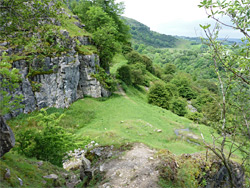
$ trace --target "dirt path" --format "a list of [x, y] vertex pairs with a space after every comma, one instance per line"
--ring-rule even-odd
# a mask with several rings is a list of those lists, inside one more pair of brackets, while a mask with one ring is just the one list
[[101, 166], [101, 169], [106, 172], [105, 179], [109, 181], [103, 184], [98, 187], [100, 188], [158, 188], [157, 182], [158, 178], [158, 172], [156, 169], [156, 167], [159, 162], [159, 160], [154, 157], [155, 151], [140, 143], [134, 145], [132, 149], [125, 154], [125, 155], [118, 158], [110, 161]]
[[136, 104], [133, 100], [128, 97], [122, 87], [118, 84], [117, 86], [118, 90], [119, 91], [114, 92], [116, 93], [123, 96], [125, 98], [129, 100], [135, 104]]

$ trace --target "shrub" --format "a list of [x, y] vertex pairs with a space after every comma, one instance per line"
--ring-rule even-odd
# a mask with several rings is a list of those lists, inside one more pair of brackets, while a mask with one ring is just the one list
[[143, 62], [143, 60], [141, 56], [138, 52], [134, 51], [131, 52], [126, 55], [126, 59], [127, 58], [129, 64], [135, 64], [137, 62]]
[[198, 111], [201, 112], [203, 107], [204, 106], [208, 103], [213, 103], [215, 101], [216, 97], [216, 95], [210, 92], [206, 89], [205, 89], [201, 91], [198, 95], [196, 99], [192, 101], [193, 106], [196, 108], [197, 108]]
[[204, 118], [202, 113], [196, 112], [192, 112], [187, 114], [186, 113], [185, 117], [193, 121], [198, 123], [202, 123], [203, 122], [203, 118]]
[[150, 73], [154, 73], [154, 69], [152, 60], [147, 56], [146, 55], [142, 55], [142, 62], [146, 67], [146, 68]]
[[179, 94], [180, 96], [189, 100], [196, 98], [197, 94], [193, 91], [191, 87], [185, 86], [180, 86], [182, 87], [178, 87]]
[[176, 75], [175, 75], [173, 79], [172, 78], [171, 83], [175, 84], [177, 86], [179, 93], [180, 96], [189, 100], [195, 98], [196, 98], [196, 92], [193, 90], [191, 84], [192, 86], [192, 79], [190, 75], [185, 73], [180, 73]]
[[171, 95], [167, 89], [166, 90], [166, 85], [158, 82], [150, 88], [148, 96], [148, 102], [151, 104], [153, 104], [166, 109], [169, 109], [169, 103], [171, 99]]
[[170, 103], [170, 110], [174, 113], [180, 116], [184, 116], [187, 112], [186, 105], [187, 107], [187, 102], [181, 98], [173, 98]]
[[161, 76], [162, 80], [166, 82], [170, 82], [172, 80], [174, 76], [171, 74], [165, 74]]
[[221, 118], [221, 109], [218, 103], [219, 102], [213, 101], [211, 102], [209, 102], [204, 105], [203, 106], [202, 108], [202, 112], [206, 119], [213, 122], [219, 122]]
[[141, 63], [137, 63], [135, 64], [130, 66], [131, 73], [132, 83], [135, 85], [143, 85], [145, 81], [145, 76], [144, 76], [146, 72], [146, 66]]
[[35, 157], [40, 160], [48, 161], [55, 165], [62, 166], [62, 161], [65, 153], [74, 147], [74, 141], [73, 136], [69, 133], [63, 128], [58, 125], [63, 115], [58, 115], [57, 113], [49, 114], [44, 110], [42, 108], [41, 113], [31, 119], [38, 121], [38, 125], [41, 126], [41, 130], [33, 129], [27, 130], [23, 130], [17, 134], [17, 144], [18, 142], [17, 149], [18, 153], [22, 154], [28, 157]]
[[127, 85], [131, 85], [132, 83], [131, 69], [130, 68], [128, 65], [124, 65], [120, 67], [117, 71], [117, 77], [127, 84]]
[[111, 92], [113, 92], [117, 89], [116, 88], [117, 83], [116, 82], [110, 74], [106, 73], [104, 69], [98, 66], [96, 68], [98, 72], [98, 73], [91, 75], [95, 78], [100, 82], [103, 87]]
[[133, 51], [132, 47], [129, 45], [123, 45], [122, 48], [122, 53], [125, 55], [131, 52], [132, 51]]
[[179, 95], [179, 93], [175, 84], [169, 83], [168, 82], [165, 86], [169, 93], [170, 93], [171, 97], [178, 97]]
[[163, 69], [161, 68], [162, 67], [156, 64], [154, 64], [154, 75], [159, 78], [162, 78], [163, 74]]
[[164, 69], [164, 73], [167, 74], [174, 74], [176, 71], [176, 66], [173, 64], [166, 64], [165, 68]]

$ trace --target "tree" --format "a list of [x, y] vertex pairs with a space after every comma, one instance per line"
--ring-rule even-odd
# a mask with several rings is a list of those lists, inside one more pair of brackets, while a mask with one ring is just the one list
[[191, 86], [192, 82], [192, 79], [190, 75], [185, 73], [179, 73], [174, 76], [174, 77], [171, 81], [171, 83], [176, 85], [179, 92], [179, 94], [180, 96], [189, 100], [196, 97], [196, 94], [193, 90]]
[[166, 64], [165, 68], [164, 69], [164, 73], [167, 74], [174, 74], [176, 71], [176, 66], [172, 64]]
[[90, 31], [93, 35], [93, 39], [97, 47], [100, 56], [101, 66], [103, 68], [107, 71], [109, 70], [109, 63], [115, 54], [117, 52], [121, 49], [120, 46], [119, 42], [115, 39], [116, 34], [118, 33], [117, 28], [114, 21], [113, 20], [108, 14], [103, 11], [101, 7], [90, 7], [88, 11], [86, 13], [85, 23], [88, 31]]
[[149, 72], [154, 73], [154, 69], [152, 60], [147, 56], [145, 55], [140, 56], [142, 57], [142, 63], [145, 64], [146, 68]]
[[166, 85], [159, 82], [155, 83], [150, 89], [148, 95], [148, 102], [157, 106], [167, 109], [169, 109], [170, 102], [172, 97], [171, 94], [167, 88], [166, 89]]
[[21, 36], [26, 33], [31, 31], [35, 31], [39, 25], [46, 23], [44, 21], [51, 22], [51, 18], [56, 17], [58, 10], [62, 4], [62, 0], [53, 1], [53, 3], [49, 0], [42, 0], [44, 1], [36, 0], [31, 1], [27, 0], [1, 0], [0, 3], [0, 34], [1, 38], [12, 37], [13, 34]]
[[[216, 125], [220, 133], [220, 138], [213, 138], [218, 141], [218, 145], [210, 145], [204, 141], [205, 146], [211, 150], [223, 163], [227, 170], [229, 177], [231, 187], [238, 187], [237, 176], [239, 175], [233, 170], [234, 166], [231, 161], [232, 154], [239, 150], [242, 154], [242, 167], [246, 167], [249, 163], [250, 151], [249, 153], [250, 139], [249, 116], [250, 100], [250, 57], [249, 53], [250, 37], [249, 33], [250, 21], [250, 15], [249, 11], [250, 0], [221, 1], [203, 0], [199, 6], [205, 8], [208, 16], [217, 22], [215, 29], [211, 30], [211, 25], [201, 25], [207, 38], [202, 40], [209, 47], [210, 53], [213, 60], [213, 66], [218, 78], [221, 102], [219, 103], [221, 110], [221, 121]], [[234, 45], [230, 47], [223, 45], [221, 41], [217, 40], [220, 28], [221, 25], [232, 28], [241, 32], [244, 36], [242, 39], [243, 43]], [[221, 15], [226, 16], [231, 20], [231, 24], [228, 24], [222, 21], [217, 17]]]
[[130, 65], [131, 72], [132, 82], [135, 85], [143, 85], [145, 81], [145, 76], [144, 76], [146, 73], [146, 66], [144, 64], [140, 63], [135, 63], [137, 64]]
[[184, 99], [180, 98], [173, 98], [170, 103], [170, 110], [174, 113], [180, 116], [184, 116], [187, 112], [187, 108], [186, 110], [187, 103]]
[[125, 65], [121, 66], [119, 69], [118, 67], [117, 73], [118, 73], [117, 77], [123, 81], [128, 85], [131, 85], [132, 83], [132, 79], [131, 70], [129, 66], [128, 65]]
[[129, 28], [125, 24], [120, 18], [120, 14], [122, 13], [124, 8], [122, 3], [117, 3], [113, 0], [108, 1], [104, 0], [82, 0], [78, 2], [74, 1], [71, 4], [71, 8], [74, 13], [78, 15], [81, 20], [85, 23], [87, 31], [93, 34], [93, 40], [98, 49], [99, 54], [100, 58], [101, 66], [103, 68], [109, 73], [109, 64], [115, 53], [121, 51], [122, 45], [129, 45], [128, 41], [130, 38], [129, 32]]
[[126, 54], [126, 59], [127, 59], [129, 64], [134, 64], [138, 62], [142, 62], [143, 61], [142, 57], [139, 53], [135, 51], [131, 51], [130, 53]]

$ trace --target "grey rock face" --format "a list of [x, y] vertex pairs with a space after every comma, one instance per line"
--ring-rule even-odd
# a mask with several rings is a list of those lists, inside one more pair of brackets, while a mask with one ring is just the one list
[[92, 43], [91, 44], [91, 39], [88, 37], [78, 37], [80, 36], [77, 37], [78, 41], [82, 44], [80, 45], [91, 45]]
[[81, 22], [74, 22], [75, 25], [82, 29], [86, 26], [85, 25], [80, 23]]
[[[77, 46], [76, 39], [81, 43], [78, 45], [92, 45], [90, 37], [84, 36], [78, 36], [75, 38], [70, 37], [68, 30], [60, 30], [60, 33], [65, 37], [65, 41], [57, 37], [56, 42], [66, 47], [67, 48], [67, 52], [60, 56], [47, 57], [41, 58], [36, 57], [30, 62], [23, 60], [16, 61], [12, 63], [12, 67], [18, 69], [21, 75], [22, 81], [19, 87], [14, 94], [23, 95], [23, 99], [22, 103], [25, 107], [9, 114], [5, 115], [5, 118], [10, 118], [16, 116], [21, 112], [28, 113], [37, 109], [48, 107], [53, 107], [62, 108], [69, 107], [69, 105], [78, 99], [82, 98], [86, 95], [96, 98], [104, 96], [108, 97], [111, 93], [101, 86], [103, 85], [91, 75], [97, 73], [96, 66], [100, 66], [99, 58], [96, 54], [88, 55], [78, 54], [76, 46]], [[24, 51], [23, 48], [17, 49], [7, 49], [3, 50], [9, 55]]]
[[188, 106], [187, 104], [188, 109], [192, 112], [197, 112], [197, 110], [193, 105], [192, 107], [191, 101], [188, 101]]
[[92, 179], [93, 174], [92, 173], [91, 167], [91, 163], [87, 158], [83, 157], [82, 161], [82, 165], [80, 169], [80, 179], [83, 180], [86, 176], [88, 179], [88, 181]]
[[11, 129], [6, 123], [3, 117], [1, 115], [0, 117], [0, 157], [2, 157], [5, 153], [9, 152], [12, 147], [14, 147], [15, 143], [15, 138], [13, 133]]
[[[22, 82], [19, 89], [16, 92], [16, 94], [22, 94], [24, 97], [23, 104], [25, 104], [24, 109], [21, 109], [14, 114], [13, 112], [12, 117], [21, 112], [27, 113], [37, 109], [48, 107], [53, 107], [62, 108], [69, 107], [69, 105], [78, 99], [82, 98], [86, 95], [96, 98], [104, 96], [109, 96], [110, 93], [103, 88], [99, 82], [94, 78], [91, 75], [96, 73], [96, 65], [100, 66], [99, 65], [99, 59], [97, 55], [79, 55], [77, 54], [73, 56], [64, 56], [52, 58], [46, 57], [43, 62], [43, 71], [48, 71], [53, 69], [53, 72], [48, 74], [42, 72], [28, 79], [28, 69], [27, 62], [23, 60], [19, 61], [13, 63], [13, 67], [19, 69], [22, 76]], [[32, 82], [40, 85], [38, 91], [34, 91], [32, 87]]]
[[[211, 174], [215, 174], [211, 177], [208, 177], [207, 179], [207, 183], [206, 188], [215, 188], [219, 187], [222, 188], [226, 188], [231, 187], [229, 178], [229, 174], [227, 168], [221, 163], [216, 163], [220, 166], [217, 171], [217, 172], [213, 169], [216, 173], [212, 172]], [[233, 184], [238, 188], [242, 188], [246, 186], [244, 186], [245, 178], [245, 174], [243, 168], [238, 164], [234, 162], [232, 162], [228, 165], [230, 166]]]

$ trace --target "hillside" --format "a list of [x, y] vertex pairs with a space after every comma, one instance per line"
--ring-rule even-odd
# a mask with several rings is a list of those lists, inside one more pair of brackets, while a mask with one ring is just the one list
[[[0, 3], [2, 5], [9, 5], [1, 16], [6, 22], [0, 21], [0, 135], [0, 187], [56, 187], [79, 188], [89, 187], [108, 188], [130, 187], [146, 188], [150, 187], [161, 188], [186, 188], [248, 187], [250, 183], [249, 155], [250, 138], [249, 126], [250, 100], [248, 48], [244, 43], [233, 45], [209, 38], [208, 44], [201, 43], [195, 38], [169, 36], [152, 31], [147, 26], [132, 19], [121, 17], [124, 8], [123, 4], [104, 0], [87, 0], [81, 1], [69, 0], [66, 5], [63, 1], [36, 0], [19, 4], [19, 0], [14, 0], [12, 5], [8, 0]], [[17, 15], [21, 15], [17, 23]], [[36, 7], [30, 11], [29, 7]], [[203, 4], [210, 3], [204, 0]], [[209, 46], [210, 41], [215, 42]]]
[[[136, 171], [130, 168], [133, 160], [138, 160], [137, 158], [129, 159], [132, 162], [126, 161], [122, 157], [123, 163], [118, 155], [116, 160], [115, 151], [125, 147], [126, 156], [129, 158], [130, 153], [136, 153], [140, 148], [144, 151], [153, 159], [158, 160], [152, 163], [151, 171], [155, 173], [160, 173], [159, 179], [156, 182], [155, 175], [152, 177], [157, 185], [166, 186], [182, 186], [193, 183], [197, 180], [191, 180], [189, 175], [195, 173], [200, 174], [204, 172], [197, 166], [193, 166], [191, 162], [183, 157], [190, 153], [196, 165], [200, 163], [200, 158], [204, 158], [205, 149], [200, 135], [202, 133], [207, 142], [212, 142], [211, 133], [215, 131], [207, 126], [201, 124], [197, 124], [192, 121], [177, 115], [168, 110], [152, 105], [147, 103], [148, 89], [144, 86], [127, 86], [121, 82], [122, 87], [118, 85], [118, 91], [108, 98], [100, 98], [98, 99], [86, 97], [75, 102], [67, 109], [47, 108], [48, 117], [62, 117], [59, 123], [65, 130], [75, 136], [75, 143], [70, 144], [76, 148], [84, 149], [92, 143], [98, 143], [95, 152], [104, 151], [108, 147], [112, 147], [112, 155], [108, 157], [108, 161], [102, 159], [102, 153], [101, 160], [99, 154], [94, 156], [87, 154], [93, 165], [104, 166], [112, 165], [113, 166], [120, 165], [124, 163], [128, 166], [118, 168], [117, 173], [121, 173], [124, 169], [128, 174], [121, 176], [121, 181], [108, 173], [113, 168], [108, 168], [106, 175], [100, 175], [99, 179], [93, 181], [92, 184], [98, 185], [103, 184], [110, 180], [110, 185], [117, 185], [111, 183], [122, 181], [127, 176], [135, 180], [139, 183], [140, 175], [137, 179]], [[24, 130], [34, 130], [42, 120], [38, 119], [40, 112], [36, 111], [29, 114], [22, 114], [8, 122], [17, 137], [17, 148], [22, 142], [21, 137]], [[163, 178], [165, 174], [161, 174], [166, 170], [162, 163], [166, 159], [170, 158], [180, 165], [180, 172], [182, 176], [178, 175], [179, 181], [175, 182]], [[115, 70], [128, 62], [121, 54], [115, 56], [111, 70]], [[147, 76], [150, 81], [154, 82], [158, 80], [155, 76], [148, 72]], [[154, 148], [154, 155], [149, 155], [147, 151]], [[193, 171], [186, 171], [186, 165], [190, 165]], [[138, 147], [133, 143], [142, 143], [146, 145]], [[31, 167], [30, 173], [34, 173], [36, 167]], [[53, 173], [60, 174], [62, 169]], [[23, 181], [27, 182], [28, 178], [23, 177]], [[13, 151], [6, 157], [14, 155]], [[196, 177], [201, 181], [203, 176]], [[19, 161], [20, 164], [26, 164], [23, 161]], [[14, 169], [9, 167], [15, 175]], [[132, 180], [126, 183], [133, 184]], [[15, 179], [10, 181], [13, 185]], [[30, 187], [28, 183], [24, 187]], [[133, 174], [128, 172], [133, 170]], [[75, 171], [78, 175], [80, 171]], [[159, 161], [158, 157], [163, 159]], [[139, 163], [134, 161], [135, 165]], [[238, 158], [235, 154], [233, 157]], [[25, 160], [29, 163], [29, 159]], [[5, 161], [1, 161], [5, 165]], [[111, 156], [115, 159], [110, 158]]]
[[125, 17], [122, 17], [125, 21], [130, 27], [131, 28], [130, 32], [132, 35], [133, 40], [135, 43], [142, 44], [149, 46], [152, 46], [158, 48], [173, 48], [175, 47], [178, 40], [177, 38], [169, 35], [161, 34], [157, 32], [153, 31], [151, 31], [149, 27], [133, 19]]

